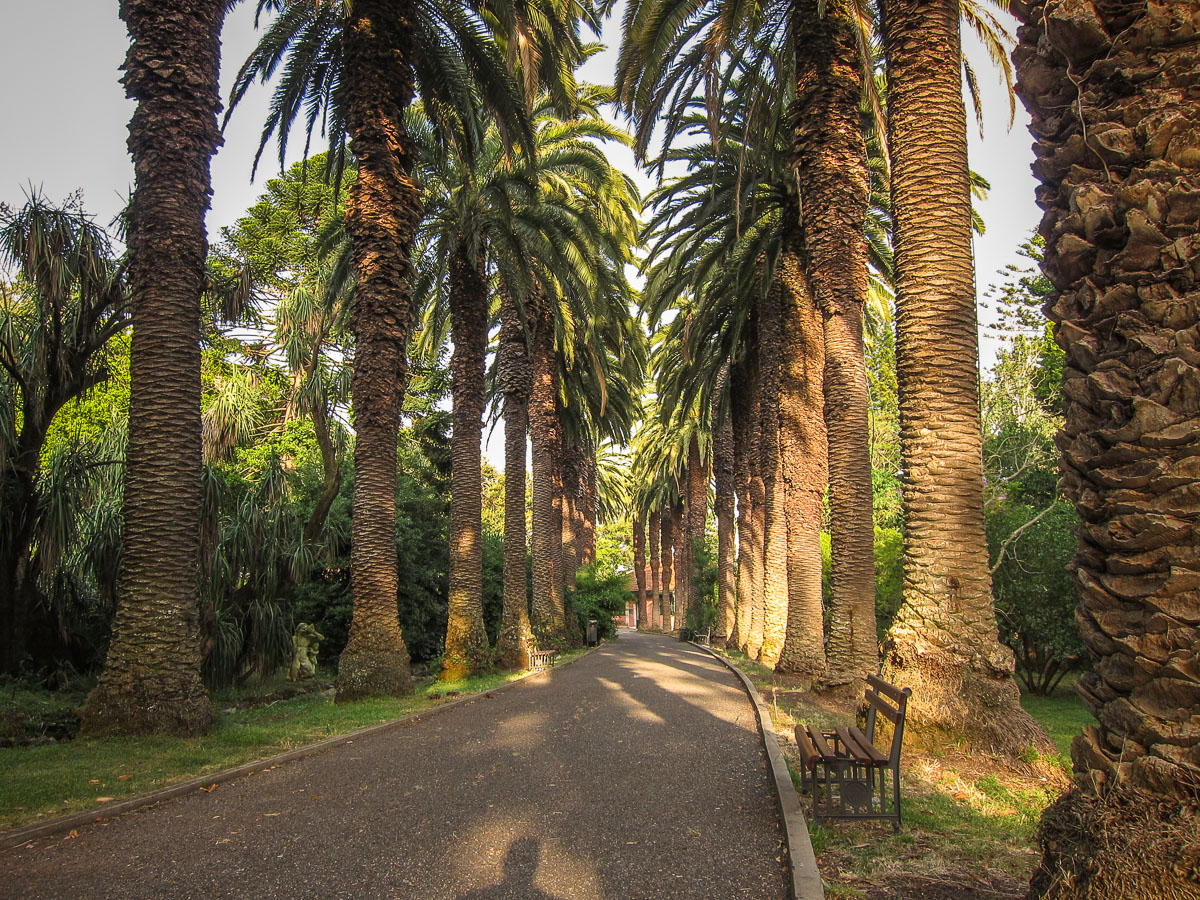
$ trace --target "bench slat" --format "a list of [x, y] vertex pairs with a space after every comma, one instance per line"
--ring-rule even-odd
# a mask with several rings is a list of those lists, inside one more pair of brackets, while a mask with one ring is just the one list
[[842, 745], [846, 750], [848, 755], [857, 762], [866, 765], [875, 765], [874, 759], [852, 734], [846, 726], [841, 726], [836, 729], [836, 733]]
[[898, 704], [904, 701], [908, 695], [903, 690], [875, 675], [867, 675], [867, 683], [878, 692]]
[[848, 730], [850, 735], [856, 740], [863, 749], [871, 758], [873, 765], [882, 767], [888, 765], [888, 758], [882, 754], [857, 726], [850, 726]]
[[821, 756], [823, 761], [831, 763], [837, 761], [838, 757], [829, 746], [821, 730], [809, 725], [807, 729], [809, 734], [816, 749]]
[[866, 700], [880, 713], [890, 720], [895, 725], [900, 721], [901, 717], [900, 711], [878, 694], [871, 690], [867, 690], [865, 694]]
[[815, 749], [805, 730], [804, 726], [797, 724], [794, 730], [797, 743], [805, 768], [810, 769], [815, 768], [816, 763], [821, 760], [821, 756]]

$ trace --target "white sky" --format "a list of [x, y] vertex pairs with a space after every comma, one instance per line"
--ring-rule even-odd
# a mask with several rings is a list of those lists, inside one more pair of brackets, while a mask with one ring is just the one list
[[[32, 3], [5, 2], [0, 8], [0, 97], [0, 120], [6, 125], [0, 144], [0, 201], [19, 205], [32, 184], [54, 202], [81, 190], [86, 208], [105, 224], [120, 210], [132, 184], [132, 167], [125, 144], [132, 107], [117, 79], [129, 38], [113, 4], [87, 0], [42, 0]], [[983, 88], [985, 139], [981, 141], [973, 124], [970, 130], [971, 165], [992, 183], [990, 197], [978, 206], [988, 230], [976, 243], [976, 270], [980, 296], [1006, 264], [1022, 262], [1015, 251], [1041, 218], [1033, 200], [1032, 155], [1027, 114], [1018, 102], [1016, 125], [1008, 129], [1008, 105], [998, 75], [972, 34], [963, 39]], [[252, 91], [235, 114], [213, 164], [214, 199], [208, 221], [210, 236], [234, 222], [255, 200], [265, 184], [277, 171], [269, 149], [253, 184], [249, 173], [269, 98], [269, 89], [260, 87]], [[228, 16], [223, 33], [222, 86], [225, 97], [236, 71], [257, 41], [253, 26], [254, 2], [243, 2]], [[620, 7], [604, 31], [610, 49], [587, 64], [584, 79], [610, 83], [619, 39]], [[635, 174], [643, 190], [651, 183], [635, 169], [631, 154], [619, 147], [609, 155], [618, 166]], [[985, 367], [994, 361], [994, 349], [986, 339], [982, 350]]]

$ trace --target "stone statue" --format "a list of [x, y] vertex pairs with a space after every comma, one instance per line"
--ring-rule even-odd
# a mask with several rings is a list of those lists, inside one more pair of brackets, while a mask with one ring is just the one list
[[313, 677], [316, 669], [319, 644], [324, 638], [313, 625], [303, 622], [297, 625], [293, 638], [294, 653], [289, 675], [289, 680], [294, 681], [307, 680]]

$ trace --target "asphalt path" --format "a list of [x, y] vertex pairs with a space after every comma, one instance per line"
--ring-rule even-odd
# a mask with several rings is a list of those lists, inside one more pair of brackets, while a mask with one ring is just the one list
[[298, 897], [407, 898], [458, 900], [572, 900], [676, 898], [783, 898], [785, 893], [779, 814], [751, 703], [732, 674], [711, 656], [689, 645], [658, 635], [623, 633], [621, 638], [564, 667], [483, 698], [303, 759], [77, 830], [78, 836], [46, 838], [0, 855], [0, 896], [25, 898]]

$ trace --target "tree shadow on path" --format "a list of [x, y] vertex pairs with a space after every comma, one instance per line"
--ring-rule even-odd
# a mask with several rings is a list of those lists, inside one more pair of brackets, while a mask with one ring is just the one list
[[494, 886], [472, 890], [459, 896], [458, 900], [559, 900], [532, 884], [540, 861], [541, 843], [537, 838], [528, 837], [514, 840], [506, 854], [503, 864], [504, 881]]

